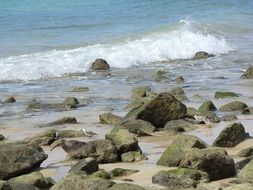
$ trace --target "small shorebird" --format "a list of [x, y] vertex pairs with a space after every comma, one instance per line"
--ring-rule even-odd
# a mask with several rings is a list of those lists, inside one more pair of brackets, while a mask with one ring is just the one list
[[74, 140], [67, 141], [63, 139], [61, 139], [61, 142], [53, 147], [52, 147], [50, 151], [51, 151], [58, 146], [61, 146], [63, 150], [67, 153], [73, 153], [78, 151], [82, 146], [86, 145], [86, 142], [85, 142]]
[[87, 131], [87, 130], [83, 128], [82, 131], [83, 132], [85, 136], [89, 137], [93, 137], [94, 135], [98, 135], [97, 134], [91, 131]]
[[212, 123], [208, 118], [209, 117], [203, 116], [194, 115], [195, 120], [199, 122], [203, 122], [207, 125], [211, 127]]

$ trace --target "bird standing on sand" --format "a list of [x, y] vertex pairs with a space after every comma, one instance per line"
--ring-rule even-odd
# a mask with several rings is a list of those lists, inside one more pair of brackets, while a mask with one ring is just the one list
[[61, 146], [63, 150], [67, 153], [73, 153], [78, 151], [82, 146], [86, 145], [86, 142], [85, 142], [74, 140], [67, 141], [63, 139], [61, 139], [61, 142], [57, 144], [53, 147], [52, 147], [50, 151], [51, 151], [58, 146]]
[[199, 122], [204, 122], [206, 125], [211, 126], [212, 122], [207, 118], [209, 117], [203, 116], [194, 115], [195, 120]]
[[83, 128], [82, 131], [83, 132], [85, 136], [89, 137], [93, 137], [94, 135], [98, 135], [97, 134], [91, 131], [87, 131], [87, 130]]

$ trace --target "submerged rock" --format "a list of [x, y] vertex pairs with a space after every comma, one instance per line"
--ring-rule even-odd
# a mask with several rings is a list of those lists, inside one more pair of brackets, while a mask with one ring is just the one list
[[253, 66], [250, 66], [243, 74], [241, 77], [241, 79], [252, 79], [253, 77]]
[[89, 88], [87, 87], [75, 87], [70, 91], [73, 92], [88, 92], [89, 90]]
[[245, 132], [244, 126], [240, 123], [234, 123], [229, 125], [222, 130], [219, 135], [215, 140], [213, 144], [213, 146], [220, 147], [233, 147], [240, 143], [241, 142], [248, 136]]
[[208, 100], [209, 101], [205, 101], [199, 108], [200, 113], [201, 112], [210, 111], [216, 111], [217, 109], [213, 103], [212, 101]]
[[252, 160], [239, 172], [238, 177], [239, 178], [237, 178], [240, 183], [252, 183], [253, 181], [253, 160]]
[[200, 51], [196, 53], [195, 54], [193, 59], [197, 60], [198, 59], [204, 59], [215, 56], [212, 54], [207, 54], [209, 53], [202, 51]]
[[81, 159], [91, 157], [95, 158], [98, 163], [113, 163], [119, 161], [118, 152], [117, 148], [113, 145], [111, 141], [105, 140], [92, 140], [94, 141], [90, 141], [85, 145], [80, 148], [79, 151], [70, 154], [70, 157], [74, 158], [78, 158]]
[[236, 93], [232, 92], [228, 92], [216, 91], [214, 97], [218, 99], [222, 99], [230, 97], [238, 97], [240, 96]]
[[45, 154], [43, 150], [40, 146], [33, 144], [34, 145], [16, 144], [4, 144], [0, 145], [0, 179], [7, 179], [21, 175], [27, 172], [40, 166], [41, 163], [47, 158], [47, 154]]
[[136, 173], [140, 171], [138, 170], [126, 169], [120, 168], [116, 168], [112, 170], [111, 169], [110, 173], [112, 176], [113, 177], [128, 176], [134, 173]]
[[15, 98], [11, 96], [12, 97], [8, 97], [4, 102], [5, 103], [12, 103], [16, 102], [16, 99]]
[[159, 127], [164, 127], [164, 126], [168, 121], [173, 120], [184, 118], [186, 116], [186, 112], [187, 110], [186, 106], [179, 101], [170, 94], [168, 93], [160, 93], [154, 98], [150, 101], [131, 111], [130, 112], [132, 113], [127, 115], [136, 115], [136, 119], [141, 119], [149, 122], [153, 124], [154, 126]]
[[243, 102], [239, 101], [234, 101], [232, 102], [231, 102], [220, 107], [220, 111], [241, 111], [245, 110], [248, 106]]
[[99, 115], [99, 119], [101, 124], [115, 125], [119, 125], [122, 121], [123, 120], [122, 118], [111, 113], [106, 113]]
[[207, 146], [203, 141], [198, 138], [194, 136], [186, 135], [179, 135], [165, 151], [160, 158], [157, 163], [157, 165], [160, 165], [172, 167], [176, 167], [179, 165], [182, 158], [187, 150], [191, 148], [198, 148], [202, 149], [207, 147]]
[[196, 188], [199, 183], [205, 183], [209, 182], [209, 177], [207, 173], [205, 172], [193, 169], [182, 168], [178, 168], [180, 169], [176, 169], [167, 171], [161, 171], [156, 174], [152, 177], [152, 183], [161, 185], [167, 187], [169, 188], [167, 189], [174, 189], [191, 188]]
[[235, 175], [235, 165], [233, 159], [229, 156], [228, 156], [226, 151], [221, 149], [214, 148], [210, 148], [202, 149], [192, 148], [187, 151], [183, 156], [180, 162], [180, 167], [200, 170], [208, 173], [210, 178], [210, 180], [217, 180], [226, 178], [231, 177]]
[[181, 76], [179, 76], [175, 78], [175, 82], [178, 83], [183, 83], [184, 82], [184, 78]]
[[132, 92], [132, 96], [131, 97], [136, 100], [138, 99], [142, 99], [141, 98], [149, 96], [151, 93], [151, 89], [147, 86], [143, 86], [145, 87], [139, 87], [133, 88]]
[[238, 156], [242, 157], [246, 157], [253, 156], [253, 146], [249, 147], [248, 147], [242, 150], [238, 153]]
[[69, 107], [73, 108], [77, 107], [78, 104], [80, 104], [77, 98], [73, 97], [67, 97], [63, 102], [62, 104], [67, 106], [71, 106]]
[[99, 71], [106, 70], [110, 69], [110, 65], [108, 64], [106, 60], [102, 59], [96, 59], [95, 62], [92, 63], [90, 69], [94, 71]]

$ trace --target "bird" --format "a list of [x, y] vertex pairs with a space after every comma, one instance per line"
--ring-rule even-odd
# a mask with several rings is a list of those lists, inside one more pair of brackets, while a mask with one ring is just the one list
[[71, 140], [67, 141], [63, 139], [60, 139], [60, 143], [59, 143], [52, 147], [50, 151], [51, 151], [58, 146], [61, 146], [64, 151], [69, 154], [77, 152], [82, 146], [86, 145], [86, 142], [74, 140]]
[[85, 136], [89, 137], [93, 137], [94, 135], [98, 135], [97, 134], [91, 131], [87, 131], [87, 130], [83, 128], [82, 131], [83, 132]]
[[195, 120], [199, 122], [204, 122], [206, 125], [211, 126], [212, 122], [207, 118], [209, 117], [204, 116], [194, 115]]

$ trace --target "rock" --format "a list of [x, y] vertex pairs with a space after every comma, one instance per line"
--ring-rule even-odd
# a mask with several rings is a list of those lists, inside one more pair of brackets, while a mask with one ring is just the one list
[[47, 157], [43, 150], [40, 146], [33, 144], [34, 145], [16, 144], [4, 144], [0, 145], [0, 179], [7, 179], [21, 175], [31, 170], [40, 166], [40, 165]]
[[242, 150], [238, 153], [238, 156], [242, 157], [246, 157], [253, 156], [253, 146], [246, 148]]
[[179, 165], [182, 158], [187, 150], [191, 148], [198, 148], [203, 149], [201, 148], [206, 148], [207, 146], [203, 141], [198, 138], [194, 136], [186, 135], [180, 135], [176, 137], [176, 138], [172, 143], [166, 150], [162, 155], [159, 160], [158, 159], [157, 165], [160, 165], [172, 167], [176, 167]]
[[235, 184], [228, 187], [223, 188], [222, 190], [253, 190], [253, 186], [252, 183], [246, 183], [242, 184]]
[[43, 177], [43, 175], [39, 172], [34, 172], [29, 174], [23, 175], [13, 178], [12, 178], [8, 181], [12, 183], [25, 184], [32, 185], [36, 187], [41, 188], [43, 189], [52, 187], [55, 184], [51, 182], [52, 180], [53, 179], [49, 180], [48, 179]]
[[250, 66], [243, 74], [241, 77], [241, 79], [252, 79], [253, 77], [253, 66]]
[[84, 136], [84, 133], [82, 131], [70, 130], [60, 130], [62, 131], [58, 131], [58, 133], [59, 137], [64, 138], [71, 138], [80, 137]]
[[87, 87], [75, 87], [70, 91], [73, 92], [88, 92], [89, 90], [89, 88]]
[[224, 183], [220, 181], [213, 181], [209, 183], [207, 183], [199, 184], [197, 188], [195, 189], [200, 190], [223, 190], [223, 188], [230, 186], [226, 183]]
[[210, 180], [217, 180], [226, 178], [231, 177], [235, 175], [235, 165], [233, 159], [229, 156], [228, 156], [226, 151], [221, 149], [213, 148], [208, 148], [202, 149], [192, 148], [187, 151], [183, 156], [180, 162], [179, 166], [184, 168], [188, 168], [200, 170], [208, 173], [210, 178]]
[[40, 190], [40, 189], [32, 185], [28, 184], [24, 184], [16, 183], [8, 182], [8, 188], [11, 188], [9, 189], [3, 189], [6, 190]]
[[174, 133], [181, 132], [192, 130], [197, 128], [192, 122], [182, 119], [178, 120], [172, 120], [167, 123], [164, 127], [165, 130], [171, 132], [176, 132]]
[[80, 104], [77, 98], [73, 97], [67, 97], [63, 102], [62, 104], [68, 106], [72, 108], [76, 108], [78, 104]]
[[111, 169], [110, 173], [112, 177], [113, 177], [128, 176], [134, 173], [136, 173], [140, 171], [138, 170], [126, 169], [120, 168], [116, 168], [112, 170]]
[[149, 96], [150, 93], [151, 95], [151, 89], [147, 86], [143, 86], [145, 87], [139, 87], [133, 88], [132, 92], [132, 96], [131, 97], [136, 100], [138, 99], [142, 99], [141, 98]]
[[76, 124], [77, 122], [76, 118], [74, 117], [65, 117], [57, 120], [44, 125], [39, 126], [42, 127], [51, 127], [57, 125], [72, 124]]
[[181, 101], [185, 101], [189, 99], [185, 96], [185, 94], [184, 90], [180, 87], [176, 87], [170, 90], [169, 91], [170, 94], [174, 96], [177, 100]]
[[70, 171], [68, 172], [74, 172], [76, 174], [86, 174], [88, 175], [93, 173], [99, 170], [98, 164], [95, 158], [91, 157], [87, 158], [86, 158], [79, 161], [74, 165], [72, 167]]
[[251, 157], [248, 157], [240, 161], [236, 162], [235, 166], [237, 171], [243, 169], [253, 158], [253, 156], [249, 156]]
[[0, 180], [0, 190], [13, 190], [11, 186], [9, 185], [7, 181], [4, 181]]
[[16, 99], [15, 98], [11, 96], [12, 97], [8, 97], [4, 102], [5, 103], [12, 103], [16, 102]]
[[216, 111], [217, 109], [213, 103], [212, 101], [208, 100], [209, 101], [205, 101], [199, 108], [200, 113], [201, 112], [210, 111]]
[[226, 92], [216, 91], [214, 97], [218, 99], [222, 99], [232, 97], [238, 97], [240, 96], [236, 93], [232, 92]]
[[202, 112], [194, 108], [190, 107], [188, 107], [187, 110], [187, 117], [192, 118], [194, 118], [194, 115], [203, 116], [207, 117], [208, 120], [213, 123], [218, 123], [220, 122], [220, 118], [213, 112], [211, 111], [204, 111]]
[[248, 106], [244, 103], [239, 101], [234, 101], [232, 102], [231, 102], [222, 106], [221, 106], [219, 110], [222, 111], [241, 111], [245, 110]]
[[140, 186], [135, 184], [125, 183], [118, 183], [120, 184], [116, 184], [114, 185], [110, 188], [107, 190], [146, 190]]
[[130, 152], [123, 153], [121, 156], [121, 160], [124, 162], [137, 162], [142, 160], [146, 158], [140, 153], [142, 152], [136, 151], [128, 151]]
[[99, 71], [106, 70], [110, 69], [110, 65], [103, 59], [96, 59], [95, 62], [92, 63], [90, 69], [93, 71]]
[[110, 133], [106, 135], [106, 139], [111, 141], [117, 148], [120, 154], [127, 153], [125, 152], [132, 151], [136, 151], [140, 150], [139, 145], [138, 147], [138, 142], [133, 135], [128, 132], [128, 130], [124, 129], [119, 129], [117, 130], [112, 130], [111, 133]]
[[187, 110], [186, 106], [172, 96], [171, 94], [167, 93], [161, 93], [157, 95], [157, 96], [147, 103], [139, 107], [134, 109], [131, 114], [132, 115], [136, 115], [136, 119], [141, 119], [147, 121], [151, 123], [155, 126], [160, 128], [164, 126], [168, 121], [173, 120], [184, 118], [186, 116], [186, 112]]
[[177, 78], [176, 76], [175, 82], [178, 83], [183, 83], [184, 82], [184, 78], [182, 76], [178, 76]]
[[111, 178], [110, 174], [103, 169], [99, 169], [101, 170], [95, 172], [90, 175], [92, 177], [97, 177], [105, 179], [111, 179]]
[[99, 117], [100, 123], [104, 124], [113, 125], [119, 125], [122, 121], [123, 119], [122, 118], [111, 113], [106, 113], [99, 115]]
[[239, 173], [237, 178], [240, 183], [252, 183], [253, 181], [253, 160], [251, 160]]
[[219, 135], [215, 140], [213, 144], [213, 146], [218, 147], [233, 147], [235, 146], [244, 140], [247, 135], [245, 132], [244, 126], [240, 123], [234, 123], [229, 125], [222, 130]]
[[119, 160], [118, 155], [118, 151], [116, 147], [116, 146], [113, 145], [111, 141], [103, 140], [95, 140], [87, 142], [87, 144], [81, 147], [78, 152], [69, 155], [73, 158], [77, 158], [84, 159], [82, 158], [92, 157], [97, 159], [95, 160], [99, 163], [113, 163], [118, 161]]
[[167, 171], [161, 171], [155, 174], [152, 178], [152, 183], [167, 187], [170, 189], [175, 189], [188, 188], [193, 187], [191, 188], [196, 188], [199, 183], [205, 183], [209, 182], [209, 178], [208, 173], [193, 169], [179, 168], [180, 169], [176, 169]]
[[56, 138], [52, 137], [43, 137], [39, 138], [35, 138], [31, 140], [28, 144], [37, 144], [42, 146], [46, 146], [51, 145], [54, 141], [58, 140]]
[[122, 123], [121, 122], [120, 128], [122, 128], [126, 129], [130, 132], [135, 134], [139, 136], [145, 136], [150, 135], [154, 132], [156, 128], [149, 122], [142, 120], [128, 120], [126, 121]]
[[225, 115], [220, 118], [222, 122], [223, 121], [233, 121], [239, 119], [234, 115]]
[[200, 51], [196, 53], [195, 54], [193, 59], [197, 60], [198, 59], [204, 59], [215, 56], [212, 54], [207, 54], [209, 53], [202, 51]]
[[1, 133], [0, 136], [0, 141], [3, 141], [5, 138]]
[[106, 190], [114, 185], [114, 182], [104, 179], [96, 177], [84, 176], [86, 175], [69, 174], [62, 180], [52, 187], [50, 190]]

